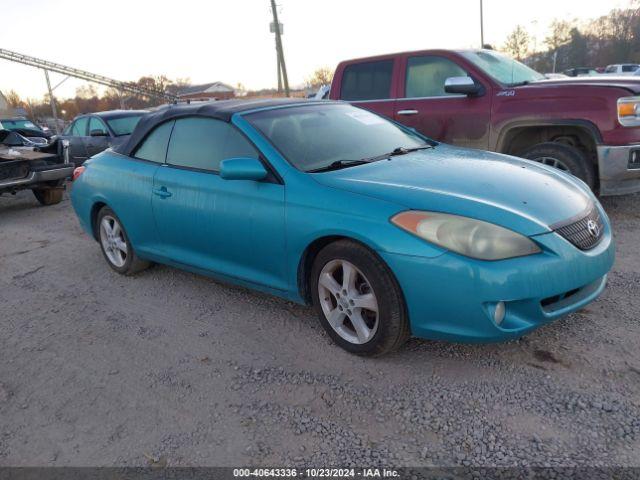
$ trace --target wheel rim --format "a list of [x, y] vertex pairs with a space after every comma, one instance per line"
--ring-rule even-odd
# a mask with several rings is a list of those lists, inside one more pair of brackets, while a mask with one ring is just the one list
[[364, 344], [371, 340], [378, 329], [379, 321], [377, 297], [370, 283], [363, 273], [351, 263], [344, 260], [333, 260], [324, 266], [319, 276], [318, 289], [320, 304], [326, 319], [334, 331], [343, 339], [354, 344]]
[[564, 171], [571, 172], [569, 168], [566, 164], [554, 157], [542, 156], [544, 157], [540, 157], [534, 158], [532, 160]]
[[123, 267], [126, 261], [128, 253], [128, 249], [123, 230], [119, 223], [113, 216], [105, 215], [102, 219], [100, 225], [100, 234], [101, 244], [104, 252], [110, 262], [117, 267]]

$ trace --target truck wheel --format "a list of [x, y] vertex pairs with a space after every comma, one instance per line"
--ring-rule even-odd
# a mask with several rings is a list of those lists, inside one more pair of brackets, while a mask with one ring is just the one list
[[47, 206], [57, 204], [62, 201], [63, 197], [64, 190], [60, 188], [53, 188], [51, 189], [36, 189], [32, 190], [34, 195], [40, 204]]
[[341, 240], [329, 245], [320, 251], [314, 262], [311, 274], [311, 283], [313, 302], [323, 327], [336, 344], [349, 352], [364, 356], [378, 356], [393, 351], [403, 344], [411, 334], [403, 295], [395, 278], [384, 262], [372, 252], [360, 244], [347, 240]]
[[548, 142], [536, 145], [525, 151], [522, 157], [531, 160], [565, 171], [579, 178], [583, 181], [593, 190], [596, 184], [596, 176], [594, 168], [592, 164], [584, 153], [575, 147], [559, 143]]

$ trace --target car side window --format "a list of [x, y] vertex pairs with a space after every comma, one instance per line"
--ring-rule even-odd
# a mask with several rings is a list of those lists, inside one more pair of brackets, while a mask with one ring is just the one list
[[405, 92], [405, 98], [449, 96], [450, 94], [446, 93], [444, 88], [446, 79], [452, 77], [464, 77], [468, 76], [467, 72], [451, 60], [438, 56], [418, 56], [408, 58], [407, 65]]
[[164, 163], [166, 158], [168, 144], [175, 121], [170, 121], [162, 124], [155, 128], [145, 139], [136, 150], [133, 156], [136, 158], [159, 163]]
[[103, 134], [108, 135], [108, 131], [106, 126], [103, 121], [96, 117], [91, 117], [89, 123], [89, 133], [96, 131], [101, 131]]
[[223, 121], [209, 118], [191, 117], [176, 120], [167, 151], [167, 164], [207, 171], [218, 172], [222, 160], [235, 157], [247, 157], [258, 158], [259, 154], [249, 141], [232, 125]]
[[71, 133], [72, 136], [87, 136], [88, 117], [82, 117], [75, 120]]
[[356, 101], [361, 100], [389, 99], [391, 95], [391, 86], [393, 67], [393, 60], [385, 60], [349, 65], [344, 69], [341, 86], [340, 98], [344, 100]]

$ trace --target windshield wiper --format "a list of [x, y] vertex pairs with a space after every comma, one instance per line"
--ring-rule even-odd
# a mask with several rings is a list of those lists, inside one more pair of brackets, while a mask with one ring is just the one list
[[338, 160], [333, 162], [328, 165], [307, 171], [310, 173], [314, 173], [335, 170], [346, 168], [353, 166], [369, 163], [370, 159], [360, 159], [356, 160]]
[[426, 144], [415, 147], [397, 147], [392, 151], [378, 156], [354, 160], [338, 160], [333, 162], [328, 165], [307, 171], [310, 173], [314, 173], [335, 170], [377, 161], [391, 158], [391, 157], [405, 154], [420, 150], [434, 148], [434, 145], [429, 144]]
[[397, 147], [392, 151], [375, 157], [367, 158], [366, 161], [376, 161], [380, 160], [389, 159], [392, 157], [402, 155], [416, 151], [421, 150], [434, 148], [434, 145], [429, 144], [425, 144], [417, 147]]

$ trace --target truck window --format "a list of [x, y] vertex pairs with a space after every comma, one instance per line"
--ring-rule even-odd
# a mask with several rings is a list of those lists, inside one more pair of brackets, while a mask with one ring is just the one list
[[446, 79], [452, 77], [468, 76], [467, 72], [452, 61], [446, 58], [437, 56], [417, 56], [408, 58], [407, 67], [405, 93], [405, 97], [410, 98], [447, 96], [451, 94], [446, 93], [444, 87]]
[[344, 70], [341, 86], [341, 99], [350, 101], [367, 100], [386, 99], [390, 98], [390, 94], [393, 66], [393, 60], [378, 61], [349, 65]]

